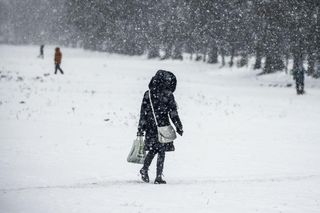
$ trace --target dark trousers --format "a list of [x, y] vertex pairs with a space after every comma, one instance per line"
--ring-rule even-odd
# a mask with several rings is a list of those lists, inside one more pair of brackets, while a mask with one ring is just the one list
[[296, 88], [297, 94], [303, 94], [304, 92], [304, 82], [302, 81], [296, 81]]
[[56, 64], [55, 67], [55, 73], [53, 74], [57, 74], [57, 70], [58, 70], [62, 73], [60, 74], [64, 74], [63, 70], [60, 68], [60, 64]]
[[146, 156], [144, 163], [143, 169], [148, 170], [149, 167], [152, 161], [156, 154], [158, 154], [157, 161], [157, 177], [161, 176], [163, 171], [164, 164], [165, 158], [165, 151], [161, 150], [150, 150]]

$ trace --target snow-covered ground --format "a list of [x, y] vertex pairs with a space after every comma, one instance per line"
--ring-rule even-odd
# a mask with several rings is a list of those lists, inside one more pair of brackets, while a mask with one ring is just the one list
[[[282, 73], [259, 77], [251, 68], [222, 68], [200, 62], [147, 60], [143, 57], [130, 57], [72, 49], [62, 48], [62, 67], [66, 75], [53, 75], [53, 46], [45, 46], [45, 60], [37, 58], [39, 46], [12, 46], [0, 45], [0, 213], [60, 213], [81, 212], [85, 213], [126, 212], [130, 213], [139, 212], [189, 212], [196, 213], [203, 212], [236, 213], [261, 212], [270, 213], [277, 212], [300, 213], [320, 212], [320, 81], [312, 79], [306, 81], [306, 96], [297, 96], [293, 87], [285, 87], [293, 82], [290, 76]], [[184, 128], [184, 136], [177, 139], [175, 152], [167, 154], [164, 173], [167, 186], [142, 183], [138, 174], [140, 165], [126, 163], [126, 158], [135, 137], [141, 101], [150, 79], [158, 69], [167, 69], [176, 74], [179, 83], [175, 94]], [[154, 161], [149, 172], [153, 181], [155, 173]]]

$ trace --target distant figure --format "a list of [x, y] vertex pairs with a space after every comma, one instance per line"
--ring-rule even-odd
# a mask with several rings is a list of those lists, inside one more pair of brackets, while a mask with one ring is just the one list
[[62, 54], [59, 47], [56, 47], [55, 50], [55, 55], [54, 59], [55, 63], [55, 73], [53, 74], [57, 74], [57, 70], [58, 70], [62, 73], [60, 74], [64, 74], [63, 70], [60, 68], [60, 66], [62, 58]]
[[298, 95], [301, 95], [305, 93], [304, 88], [304, 71], [305, 73], [303, 66], [304, 65], [300, 65], [298, 66], [294, 69], [293, 70], [293, 77], [296, 83], [296, 90]]
[[40, 47], [40, 56], [39, 54], [38, 58], [42, 58], [43, 60], [44, 56], [44, 46], [46, 46], [42, 44]]

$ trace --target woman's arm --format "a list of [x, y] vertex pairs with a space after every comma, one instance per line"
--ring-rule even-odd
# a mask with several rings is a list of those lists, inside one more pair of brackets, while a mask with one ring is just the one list
[[180, 119], [177, 109], [177, 105], [173, 95], [173, 93], [170, 98], [169, 105], [170, 109], [169, 114], [170, 118], [175, 126], [177, 130], [177, 133], [181, 135], [183, 134], [183, 126]]

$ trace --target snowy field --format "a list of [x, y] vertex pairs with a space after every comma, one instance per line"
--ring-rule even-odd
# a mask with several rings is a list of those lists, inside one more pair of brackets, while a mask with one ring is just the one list
[[[74, 212], [89, 213], [128, 213], [189, 212], [246, 213], [255, 212], [320, 213], [320, 80], [306, 78], [306, 96], [296, 96], [294, 87], [286, 87], [293, 83], [292, 78], [284, 73], [260, 76], [250, 68], [222, 68], [218, 65], [211, 65], [200, 62], [147, 60], [143, 57], [130, 57], [73, 49], [62, 48], [62, 67], [66, 75], [53, 75], [53, 46], [45, 46], [45, 60], [37, 58], [39, 46], [12, 46], [0, 45], [0, 213], [70, 213]], [[177, 139], [175, 152], [167, 154], [164, 172], [167, 185], [146, 184], [141, 181], [138, 172], [141, 166], [127, 163], [126, 158], [135, 137], [141, 101], [150, 79], [158, 69], [166, 69], [176, 74], [178, 82], [175, 94], [184, 128], [184, 136]], [[155, 162], [152, 163], [150, 173], [151, 183], [155, 175]]]

